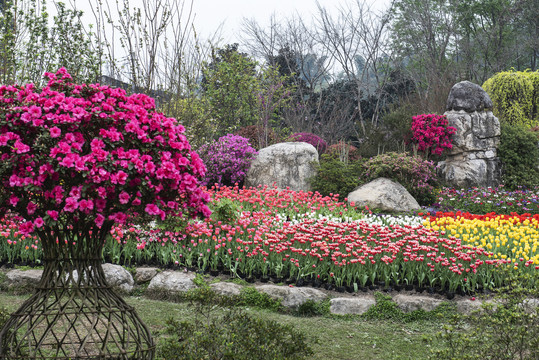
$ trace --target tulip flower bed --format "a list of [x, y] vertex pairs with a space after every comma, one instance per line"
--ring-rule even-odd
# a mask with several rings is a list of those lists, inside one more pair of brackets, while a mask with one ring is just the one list
[[[223, 272], [249, 279], [268, 279], [320, 286], [343, 288], [353, 291], [375, 286], [399, 288], [436, 289], [449, 292], [472, 292], [484, 288], [501, 286], [505, 280], [499, 269], [510, 267], [517, 271], [529, 271], [539, 275], [539, 254], [537, 250], [539, 235], [539, 215], [473, 215], [465, 213], [439, 213], [435, 216], [379, 216], [366, 211], [360, 212], [335, 197], [324, 197], [316, 193], [307, 192], [281, 191], [272, 188], [242, 189], [234, 186], [209, 189], [215, 205], [224, 199], [230, 200], [238, 208], [238, 217], [229, 221], [206, 220], [188, 222], [184, 231], [172, 232], [149, 226], [123, 225], [115, 227], [105, 245], [104, 254], [108, 261], [129, 265], [151, 264], [166, 267], [190, 267], [208, 271]], [[0, 247], [0, 257], [10, 262], [24, 261], [39, 262], [40, 245], [33, 237], [19, 234], [15, 219], [4, 219], [0, 227], [0, 235], [7, 240]]]
[[525, 271], [534, 271], [539, 270], [539, 214], [525, 214], [519, 215], [515, 213], [509, 215], [490, 213], [483, 215], [477, 215], [459, 212], [450, 212], [444, 213], [440, 212], [435, 216], [427, 217], [426, 227], [436, 230], [443, 231], [461, 240], [463, 245], [478, 247], [492, 252], [491, 258], [508, 260], [515, 270], [521, 268]]
[[521, 189], [510, 191], [506, 190], [502, 185], [496, 188], [489, 187], [483, 188], [456, 189], [443, 187], [437, 196], [437, 205], [443, 208], [447, 208], [459, 210], [477, 214], [483, 214], [491, 212], [495, 212], [498, 214], [507, 214], [516, 213], [521, 214], [526, 213], [539, 214], [539, 188]]

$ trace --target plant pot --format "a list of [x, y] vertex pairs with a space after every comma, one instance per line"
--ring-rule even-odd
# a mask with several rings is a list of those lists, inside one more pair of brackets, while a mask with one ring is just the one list
[[407, 291], [412, 291], [414, 288], [414, 286], [410, 284], [406, 285], [405, 284], [404, 289]]
[[263, 283], [267, 283], [269, 281], [269, 277], [267, 276], [262, 276], [260, 279], [261, 282]]
[[112, 359], [124, 358], [126, 353], [131, 358], [151, 360], [154, 356], [155, 346], [149, 330], [140, 319], [135, 310], [113, 291], [107, 283], [103, 269], [101, 255], [103, 240], [110, 227], [92, 228], [92, 235], [87, 228], [77, 229], [75, 224], [70, 231], [62, 231], [55, 229], [42, 229], [40, 235], [43, 251], [44, 270], [40, 281], [33, 294], [6, 322], [0, 332], [0, 358], [34, 359], [57, 358], [89, 358]]

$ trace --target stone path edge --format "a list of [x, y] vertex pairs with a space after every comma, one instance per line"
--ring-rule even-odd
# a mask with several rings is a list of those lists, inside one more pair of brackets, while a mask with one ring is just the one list
[[[220, 295], [229, 296], [239, 295], [243, 286], [250, 286], [276, 300], [280, 300], [283, 306], [294, 309], [298, 307], [309, 300], [319, 302], [330, 299], [330, 313], [338, 315], [361, 315], [376, 303], [374, 292], [342, 293], [309, 287], [298, 287], [291, 285], [281, 285], [270, 283], [257, 283], [246, 285], [242, 285], [229, 281], [231, 277], [204, 277], [213, 291]], [[147, 285], [146, 291], [184, 292], [197, 287], [194, 281], [196, 273], [185, 270], [161, 270], [157, 268], [143, 267], [134, 269], [134, 275], [119, 265], [103, 264], [105, 275], [109, 284], [125, 293], [129, 293], [140, 287]], [[414, 292], [394, 292], [386, 292], [403, 312], [411, 312], [417, 310], [432, 311], [443, 303], [455, 304], [456, 312], [468, 314], [481, 307], [483, 300], [467, 297], [460, 297], [450, 300], [438, 295], [425, 295]], [[25, 270], [15, 269], [0, 269], [5, 275], [5, 281], [3, 287], [10, 289], [24, 288], [29, 289], [36, 285], [41, 277], [42, 270], [36, 269]], [[539, 304], [539, 299], [529, 299], [526, 304], [536, 308]], [[483, 301], [492, 301], [488, 299]]]

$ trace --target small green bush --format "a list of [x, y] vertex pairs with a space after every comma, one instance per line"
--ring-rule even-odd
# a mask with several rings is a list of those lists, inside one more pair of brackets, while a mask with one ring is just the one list
[[504, 124], [502, 122], [501, 131], [500, 144], [497, 153], [503, 165], [502, 170], [502, 178], [506, 187], [510, 189], [514, 189], [520, 186], [530, 187], [539, 184], [539, 155], [538, 140], [535, 134], [527, 129], [523, 126]]
[[399, 183], [404, 186], [411, 195], [417, 200], [420, 205], [429, 205], [433, 203], [435, 199], [435, 190], [438, 185], [438, 181], [434, 163], [415, 156], [410, 156], [404, 153], [385, 153], [371, 158], [360, 165], [362, 169], [359, 179], [360, 184], [367, 183], [377, 178], [383, 177], [388, 178]]
[[539, 115], [538, 110], [539, 102], [539, 71], [527, 71], [523, 72], [517, 71], [507, 71], [498, 73], [483, 83], [483, 87], [493, 102], [494, 106], [493, 113], [503, 122], [515, 125], [524, 125], [528, 127], [539, 125]]
[[539, 359], [539, 307], [528, 300], [539, 296], [538, 286], [529, 286], [533, 283], [537, 284], [537, 280], [529, 279], [530, 274], [522, 275], [509, 274], [509, 285], [504, 288], [500, 289], [493, 302], [484, 302], [481, 309], [468, 316], [460, 315], [455, 315], [450, 324], [444, 326], [443, 331], [437, 334], [437, 338], [442, 341], [442, 347], [433, 352], [432, 359], [505, 359], [509, 360], [518, 359]]
[[167, 322], [165, 333], [168, 337], [161, 341], [158, 351], [158, 358], [170, 360], [229, 359], [244, 360], [251, 359], [303, 359], [314, 353], [308, 344], [306, 336], [289, 325], [282, 325], [274, 321], [258, 319], [246, 314], [240, 308], [225, 309], [198, 304], [195, 308], [195, 321], [178, 321], [171, 319]]
[[221, 198], [221, 199], [211, 202], [209, 206], [212, 212], [211, 218], [216, 222], [220, 221], [224, 223], [230, 224], [234, 224], [240, 216], [240, 209], [238, 204], [232, 200], [227, 198]]
[[361, 173], [361, 159], [354, 162], [344, 162], [340, 160], [337, 154], [323, 154], [321, 157], [320, 165], [316, 176], [311, 181], [311, 187], [313, 191], [317, 191], [321, 194], [327, 196], [331, 194], [339, 194], [342, 200], [345, 197], [358, 186], [358, 178]]

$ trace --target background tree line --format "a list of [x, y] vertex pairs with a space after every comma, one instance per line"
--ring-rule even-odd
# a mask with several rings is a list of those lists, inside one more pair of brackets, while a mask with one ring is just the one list
[[343, 140], [355, 144], [365, 156], [401, 148], [413, 114], [434, 112], [443, 113], [449, 89], [458, 81], [467, 80], [480, 84], [498, 72], [513, 68], [517, 70], [536, 70], [539, 44], [539, 0], [394, 0], [385, 11], [374, 11], [366, 0], [351, 0], [333, 12], [318, 3], [318, 10], [310, 19], [293, 14], [285, 18], [271, 17], [268, 27], [251, 20], [244, 20], [240, 44], [222, 44], [218, 32], [208, 39], [201, 39], [193, 25], [192, 0], [148, 0], [139, 8], [128, 0], [103, 1], [91, 0], [92, 14], [83, 14], [72, 0], [68, 5], [58, 1], [52, 2], [54, 17], [45, 0], [1, 0], [0, 81], [5, 84], [31, 82], [40, 83], [42, 73], [63, 66], [80, 81], [99, 82], [115, 79], [130, 92], [147, 92], [158, 98], [158, 106], [164, 112], [181, 120], [189, 130], [192, 143], [198, 145], [248, 126], [256, 126], [261, 146], [295, 132], [311, 132], [320, 136], [330, 144]]

